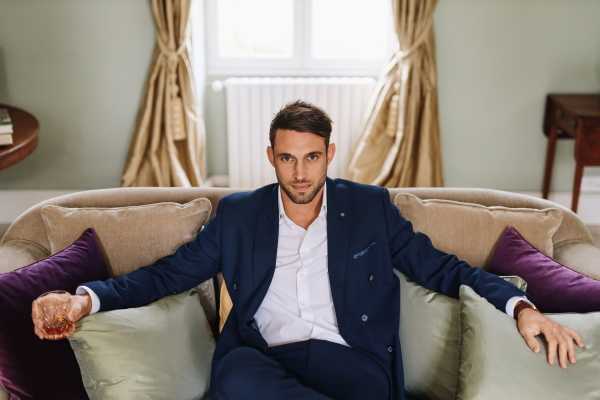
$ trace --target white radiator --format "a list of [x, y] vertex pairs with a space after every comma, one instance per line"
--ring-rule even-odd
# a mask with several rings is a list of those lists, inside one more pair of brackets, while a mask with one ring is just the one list
[[353, 145], [360, 135], [367, 106], [370, 100], [376, 81], [370, 78], [230, 78], [225, 80], [228, 147], [229, 186], [233, 187], [246, 188], [254, 188], [277, 181], [274, 172], [266, 156], [266, 149], [269, 144], [269, 129], [272, 118], [285, 104], [299, 99], [313, 104], [323, 109], [333, 119], [332, 142], [336, 144], [336, 154], [328, 170], [328, 177], [341, 177], [349, 161]]

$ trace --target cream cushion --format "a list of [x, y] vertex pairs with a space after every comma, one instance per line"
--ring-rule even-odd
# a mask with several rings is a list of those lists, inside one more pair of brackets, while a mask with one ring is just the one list
[[553, 237], [560, 225], [563, 217], [559, 209], [551, 208], [541, 210], [522, 208], [511, 208], [500, 206], [492, 206], [488, 207], [477, 204], [438, 199], [423, 200], [409, 193], [400, 193], [395, 196], [394, 201], [402, 216], [412, 222], [414, 230], [426, 234], [431, 240], [435, 247], [447, 253], [453, 254], [475, 267], [483, 267], [490, 256], [494, 246], [501, 234], [507, 226], [514, 226], [528, 241], [545, 254], [552, 258], [553, 252]]
[[202, 225], [208, 221], [211, 213], [211, 202], [205, 198], [199, 198], [184, 204], [168, 202], [122, 207], [96, 208], [68, 208], [55, 205], [45, 205], [41, 210], [52, 254], [70, 245], [86, 229], [91, 227], [96, 230], [109, 262], [113, 275], [118, 276], [150, 264], [163, 257], [174, 253], [177, 248], [193, 239]]
[[129, 399], [200, 399], [208, 389], [211, 363], [215, 345], [210, 328], [199, 301], [198, 293], [194, 290], [167, 297], [142, 307], [102, 312], [88, 316], [79, 322], [75, 333], [69, 339], [82, 373], [84, 386], [90, 399], [114, 400]]
[[484, 399], [488, 400], [521, 399], [546, 399], [550, 400], [575, 399], [600, 399], [600, 387], [598, 380], [600, 373], [600, 312], [583, 314], [571, 313], [546, 315], [557, 322], [574, 330], [580, 334], [586, 347], [584, 349], [576, 348], [576, 364], [569, 364], [566, 369], [560, 368], [556, 363], [551, 367], [546, 360], [546, 346], [544, 341], [538, 337], [542, 350], [537, 354], [530, 350], [516, 328], [514, 319], [496, 310], [494, 306], [478, 295], [470, 287], [462, 285], [460, 290], [461, 356], [457, 400]]

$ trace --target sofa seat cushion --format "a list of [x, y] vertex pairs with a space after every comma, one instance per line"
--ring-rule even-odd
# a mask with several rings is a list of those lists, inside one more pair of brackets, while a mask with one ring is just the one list
[[562, 220], [562, 215], [560, 210], [552, 208], [542, 210], [522, 208], [510, 208], [499, 206], [486, 207], [478, 204], [466, 203], [448, 200], [435, 199], [423, 200], [409, 193], [400, 193], [395, 196], [394, 201], [402, 216], [412, 222], [414, 230], [424, 233], [431, 239], [434, 246], [440, 250], [455, 255], [475, 267], [484, 267], [489, 259], [492, 250], [499, 237], [507, 226], [514, 226], [522, 233], [524, 237], [545, 254], [551, 257], [553, 253], [553, 237], [559, 227]]
[[77, 331], [69, 339], [81, 368], [84, 385], [90, 399], [126, 399], [130, 398], [159, 399], [201, 399], [206, 392], [210, 381], [210, 368], [215, 345], [210, 328], [201, 307], [197, 289], [166, 297], [142, 307], [97, 313], [87, 317], [79, 322]]
[[577, 362], [563, 369], [556, 363], [551, 367], [547, 362], [545, 341], [538, 337], [541, 350], [538, 354], [531, 351], [519, 333], [513, 318], [497, 310], [469, 287], [463, 285], [460, 290], [461, 320], [461, 358], [457, 400], [484, 399], [488, 400], [503, 399], [597, 399], [600, 395], [598, 380], [600, 373], [600, 313], [575, 314], [545, 314], [555, 321], [580, 333], [585, 345], [583, 349], [576, 347]]

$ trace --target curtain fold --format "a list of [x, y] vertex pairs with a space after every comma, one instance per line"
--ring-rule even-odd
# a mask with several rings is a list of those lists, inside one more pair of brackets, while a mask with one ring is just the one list
[[133, 140], [130, 145], [128, 156], [121, 180], [121, 186], [179, 186], [188, 187], [201, 185], [205, 176], [205, 128], [203, 119], [197, 109], [196, 97], [188, 48], [189, 44], [190, 0], [152, 0], [151, 4], [156, 30], [156, 43], [153, 55], [151, 68], [146, 85], [145, 97], [141, 104]]
[[439, 126], [435, 49], [433, 25], [433, 13], [438, 0], [392, 0], [393, 19], [399, 47], [383, 70], [367, 113], [366, 122], [360, 139], [356, 144], [346, 172], [347, 178], [359, 182], [391, 187], [443, 186], [442, 165]]

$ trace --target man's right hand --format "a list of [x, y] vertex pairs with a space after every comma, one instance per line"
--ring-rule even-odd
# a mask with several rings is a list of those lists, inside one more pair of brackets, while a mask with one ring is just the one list
[[[41, 339], [57, 340], [64, 339], [73, 334], [75, 330], [75, 323], [84, 317], [90, 314], [91, 308], [91, 298], [87, 293], [82, 295], [71, 295], [67, 293], [51, 293], [44, 296], [38, 297], [32, 304], [32, 317], [35, 334]], [[64, 305], [66, 317], [70, 322], [67, 330], [58, 334], [48, 333], [46, 329], [49, 322], [53, 322], [60, 318], [59, 312], [56, 308], [56, 304]]]

